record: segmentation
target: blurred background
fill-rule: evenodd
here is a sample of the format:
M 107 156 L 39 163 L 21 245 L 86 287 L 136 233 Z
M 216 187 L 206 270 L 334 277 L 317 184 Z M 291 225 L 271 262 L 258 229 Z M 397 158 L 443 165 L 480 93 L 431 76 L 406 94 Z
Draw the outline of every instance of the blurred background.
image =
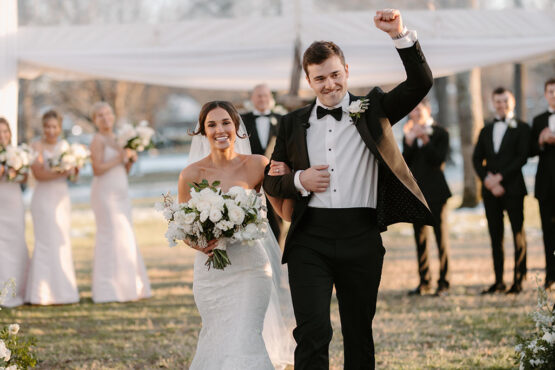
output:
M 114 108 L 118 123 L 147 121 L 156 131 L 156 149 L 144 154 L 133 170 L 131 181 L 135 183 L 133 196 L 152 196 L 164 189 L 174 189 L 178 172 L 187 164 L 187 151 L 191 138 L 187 133 L 196 123 L 198 113 L 204 101 L 220 99 L 232 101 L 241 111 L 249 108 L 249 89 L 244 82 L 236 89 L 228 84 L 222 88 L 179 87 L 179 82 L 162 85 L 140 83 L 127 79 L 106 79 L 53 69 L 37 68 L 20 62 L 18 104 L 18 142 L 30 142 L 40 136 L 42 112 L 54 108 L 62 113 L 64 133 L 68 140 L 89 144 L 95 129 L 88 114 L 92 103 L 99 100 L 108 101 Z M 203 37 L 222 30 L 211 29 L 212 21 L 250 19 L 270 20 L 290 12 L 311 12 L 332 18 L 341 12 L 354 13 L 372 12 L 385 6 L 399 9 L 406 13 L 422 11 L 470 10 L 499 17 L 515 17 L 515 11 L 546 13 L 553 22 L 550 36 L 555 34 L 555 2 L 548 0 L 405 0 L 388 1 L 354 0 L 283 1 L 279 0 L 158 0 L 121 0 L 116 2 L 108 0 L 18 0 L 17 5 L 18 27 L 23 33 L 27 30 L 52 30 L 55 26 L 69 33 L 75 27 L 96 26 L 108 31 L 112 25 L 168 25 L 185 22 L 194 23 L 199 30 L 198 42 L 202 43 Z M 451 136 L 451 156 L 446 170 L 455 192 L 462 195 L 462 206 L 475 206 L 479 200 L 475 178 L 471 168 L 465 164 L 484 119 L 491 117 L 490 93 L 496 86 L 504 86 L 514 91 L 517 99 L 517 115 L 528 122 L 547 107 L 542 93 L 544 81 L 555 75 L 555 46 L 551 45 L 544 52 L 518 60 L 478 66 L 471 69 L 437 78 L 430 94 L 434 116 L 439 123 L 448 128 Z M 296 109 L 314 97 L 303 82 L 304 76 L 292 62 L 291 81 L 287 86 L 270 83 L 277 103 L 289 110 Z M 73 193 L 74 200 L 87 200 L 88 189 L 79 186 L 89 183 L 90 168 L 85 170 Z M 365 95 L 377 82 L 370 80 L 366 87 L 357 82 L 351 92 Z M 297 58 L 307 45 L 290 46 L 291 58 Z M 535 163 L 532 159 L 525 169 L 528 174 L 535 172 Z M 395 126 L 397 137 L 402 140 L 402 123 Z M 397 82 L 380 85 L 387 91 Z M 526 30 L 519 24 L 514 24 L 526 37 Z M 426 39 L 423 35 L 422 44 L 426 53 Z M 372 20 L 368 18 L 368 28 L 373 29 Z M 353 66 L 362 63 L 359 59 L 354 59 Z M 404 18 L 408 26 L 419 29 Z M 351 60 L 346 49 L 347 64 Z M 336 32 L 339 36 L 343 30 L 337 28 Z M 251 84 L 271 81 L 258 80 Z M 262 66 L 271 69 L 271 64 Z

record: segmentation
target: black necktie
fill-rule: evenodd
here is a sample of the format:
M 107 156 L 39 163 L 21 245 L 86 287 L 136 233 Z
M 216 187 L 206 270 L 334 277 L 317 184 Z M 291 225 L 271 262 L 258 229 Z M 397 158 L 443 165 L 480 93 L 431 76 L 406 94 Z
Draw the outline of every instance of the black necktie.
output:
M 327 109 L 320 106 L 317 106 L 317 119 L 320 119 L 324 117 L 329 114 L 333 116 L 337 121 L 340 121 L 342 117 L 342 107 L 340 107 L 333 109 Z

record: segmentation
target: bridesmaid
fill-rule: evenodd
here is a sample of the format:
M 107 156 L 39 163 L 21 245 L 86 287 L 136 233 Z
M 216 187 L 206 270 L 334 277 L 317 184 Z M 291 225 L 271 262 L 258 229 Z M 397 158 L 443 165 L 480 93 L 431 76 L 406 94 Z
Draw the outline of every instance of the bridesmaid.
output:
M 93 171 L 94 175 L 91 192 L 91 204 L 95 217 L 97 227 L 93 271 L 92 296 L 94 303 L 132 301 L 151 296 L 150 283 L 147 275 L 145 266 L 136 242 L 131 219 L 131 204 L 128 192 L 128 183 L 127 174 L 137 157 L 136 152 L 123 149 L 117 145 L 113 129 L 115 119 L 112 108 L 106 102 L 99 102 L 93 105 L 92 114 L 92 119 L 98 130 L 91 143 L 90 148 Z
M 24 208 L 20 184 L 13 182 L 7 182 L 7 169 L 0 164 L 0 289 L 3 285 L 3 283 L 13 278 L 15 281 L 16 287 L 15 296 L 8 294 L 2 305 L 6 307 L 14 307 L 23 304 L 29 260 L 28 250 L 25 240 L 25 230 Z M 9 124 L 4 118 L 0 117 L 0 146 L 5 148 L 10 145 L 12 135 Z M 22 183 L 26 182 L 27 178 L 25 178 Z
M 42 139 L 33 144 L 33 149 L 37 152 L 38 157 L 31 167 L 32 172 L 37 181 L 37 185 L 32 196 L 31 211 L 34 228 L 35 246 L 32 258 L 26 294 L 26 301 L 32 304 L 46 305 L 53 304 L 64 304 L 77 303 L 79 299 L 72 256 L 70 237 L 70 216 L 71 208 L 67 180 L 73 170 L 66 171 L 61 173 L 53 171 L 49 168 L 48 161 L 52 156 L 62 130 L 62 118 L 60 114 L 52 110 L 45 113 L 42 118 L 43 134 Z

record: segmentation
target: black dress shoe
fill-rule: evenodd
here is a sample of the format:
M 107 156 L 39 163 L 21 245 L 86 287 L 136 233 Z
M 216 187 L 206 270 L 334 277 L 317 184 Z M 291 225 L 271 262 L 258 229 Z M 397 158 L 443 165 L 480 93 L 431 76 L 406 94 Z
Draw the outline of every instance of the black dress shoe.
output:
M 516 283 L 511 286 L 511 288 L 505 293 L 508 294 L 519 294 L 521 291 L 522 293 L 522 287 L 521 283 Z
M 448 295 L 449 293 L 449 287 L 444 285 L 439 285 L 436 290 L 434 294 L 434 296 L 439 297 L 443 297 Z
M 484 290 L 480 293 L 483 295 L 488 294 L 492 294 L 498 292 L 505 292 L 506 288 L 506 285 L 503 283 L 496 283 L 492 285 L 487 289 Z
M 418 287 L 414 289 L 409 291 L 408 294 L 409 296 L 416 295 L 420 295 L 430 294 L 432 290 L 430 285 L 419 285 Z

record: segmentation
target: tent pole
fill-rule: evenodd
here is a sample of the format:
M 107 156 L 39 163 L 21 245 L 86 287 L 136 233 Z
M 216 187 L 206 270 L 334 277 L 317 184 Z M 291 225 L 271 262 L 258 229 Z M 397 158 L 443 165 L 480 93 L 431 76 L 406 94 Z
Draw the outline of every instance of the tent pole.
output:
M 17 136 L 18 96 L 17 61 L 16 50 L 16 37 L 18 20 L 17 19 L 17 0 L 0 0 L 0 115 L 8 120 L 12 133 L 12 144 L 17 143 Z

